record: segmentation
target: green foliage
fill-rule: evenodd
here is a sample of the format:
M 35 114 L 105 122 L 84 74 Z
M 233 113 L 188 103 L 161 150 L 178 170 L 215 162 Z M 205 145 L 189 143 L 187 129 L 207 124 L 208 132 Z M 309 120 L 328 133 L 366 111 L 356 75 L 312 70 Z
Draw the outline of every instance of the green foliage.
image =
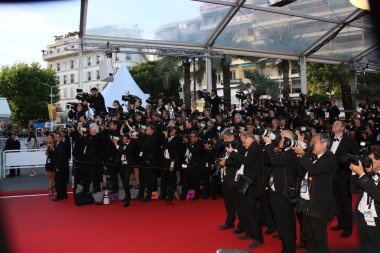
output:
M 357 95 L 355 96 L 359 99 L 368 103 L 372 102 L 372 101 L 376 100 L 380 101 L 380 74 L 374 73 L 361 73 L 358 77 Z
M 55 72 L 52 68 L 44 69 L 37 63 L 33 63 L 29 65 L 20 63 L 12 66 L 3 66 L 0 72 L 0 96 L 6 97 L 9 103 L 12 114 L 13 121 L 21 126 L 26 126 L 27 122 L 32 119 L 37 119 L 46 120 L 49 118 L 47 104 L 50 103 L 50 86 L 57 86 L 58 84 L 58 80 Z M 59 100 L 59 92 L 58 87 L 53 88 L 53 101 L 56 102 Z
M 253 93 L 254 98 L 258 99 L 261 95 L 269 95 L 273 98 L 275 99 L 279 97 L 279 86 L 278 82 L 262 74 L 257 70 L 252 70 L 254 71 L 246 71 L 244 72 L 247 79 L 250 79 L 250 83 L 244 83 L 239 86 L 240 91 L 248 92 L 248 93 L 252 95 Z
M 345 64 L 332 64 L 310 63 L 307 67 L 307 74 L 308 92 L 312 94 L 316 93 L 319 94 L 330 94 L 331 97 L 336 96 L 341 97 L 344 109 L 353 109 L 353 103 L 351 91 L 350 80 L 350 71 L 349 67 Z
M 341 92 L 340 88 L 340 84 L 344 81 L 350 81 L 347 78 L 347 73 L 341 73 L 341 65 L 336 65 L 320 63 L 308 63 L 306 71 L 307 83 L 308 92 L 311 94 L 324 94 L 328 93 L 331 97 L 333 96 L 339 96 Z
M 158 62 L 156 61 L 152 61 L 144 63 L 131 67 L 129 70 L 132 76 L 143 92 L 151 95 L 156 97 L 160 95 L 167 96 L 178 96 L 178 92 L 180 85 L 181 70 L 176 64 L 176 58 L 172 57 L 164 57 L 167 58 L 163 61 Z

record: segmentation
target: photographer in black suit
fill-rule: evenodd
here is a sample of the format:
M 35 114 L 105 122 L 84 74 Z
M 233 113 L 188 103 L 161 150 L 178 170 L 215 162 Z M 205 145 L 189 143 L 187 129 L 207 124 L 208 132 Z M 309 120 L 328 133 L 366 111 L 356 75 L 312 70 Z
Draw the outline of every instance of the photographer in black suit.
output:
M 270 168 L 272 172 L 269 185 L 270 185 L 270 202 L 277 229 L 281 238 L 283 248 L 281 252 L 285 253 L 287 252 L 291 252 L 295 253 L 296 249 L 296 229 L 295 216 L 291 199 L 289 199 L 289 190 L 295 191 L 297 176 L 297 157 L 293 150 L 289 147 L 284 147 L 284 141 L 286 137 L 289 140 L 295 140 L 294 134 L 289 130 L 285 130 L 281 132 L 281 140 L 278 147 L 282 152 L 276 153 L 275 148 L 270 137 L 262 136 L 262 138 L 265 143 L 265 152 L 270 163 Z
M 234 234 L 238 234 L 243 233 L 245 229 L 242 222 L 243 216 L 239 207 L 237 199 L 238 199 L 238 192 L 236 189 L 235 175 L 238 170 L 240 165 L 238 161 L 233 159 L 229 159 L 229 152 L 224 151 L 222 155 L 223 158 L 220 159 L 219 164 L 221 167 L 220 171 L 222 180 L 222 188 L 224 203 L 227 215 L 224 225 L 220 226 L 218 230 L 224 230 L 234 228 L 235 219 L 237 214 L 239 221 L 238 227 L 234 232 Z M 242 147 L 236 140 L 232 129 L 226 129 L 222 132 L 223 142 L 223 146 L 226 147 L 231 144 L 234 149 L 241 153 L 244 152 Z
M 380 219 L 379 221 L 380 208 L 380 145 L 371 146 L 369 157 L 370 164 L 363 163 L 367 166 L 363 166 L 363 164 L 360 160 L 357 166 L 353 163 L 349 166 L 353 173 L 351 183 L 351 191 L 354 193 L 359 193 L 359 196 L 355 211 L 355 217 L 358 223 L 358 230 L 362 251 L 370 253 L 376 252 L 380 252 Z
M 337 159 L 338 165 L 334 179 L 333 183 L 334 197 L 335 198 L 338 224 L 330 228 L 330 229 L 334 231 L 343 230 L 340 237 L 345 238 L 350 236 L 352 232 L 352 220 L 353 216 L 352 207 L 352 195 L 350 191 L 350 179 L 351 173 L 349 168 L 349 164 L 341 159 L 345 154 L 359 155 L 359 147 L 355 140 L 344 134 L 345 129 L 346 125 L 343 121 L 338 120 L 334 122 L 332 127 L 332 131 L 334 135 L 330 150 L 334 153 Z
M 165 169 L 162 173 L 161 178 L 161 194 L 159 199 L 167 199 L 168 202 L 172 201 L 176 190 L 176 186 L 177 180 L 176 172 L 180 167 L 182 163 L 181 152 L 183 144 L 181 138 L 177 134 L 179 130 L 177 127 L 164 131 L 165 139 L 163 144 L 164 154 L 164 165 Z
M 103 113 L 103 114 L 107 112 L 104 98 L 100 92 L 98 92 L 98 89 L 94 87 L 91 90 L 91 95 L 92 99 L 91 100 L 91 104 L 94 109 L 95 113 L 95 115 L 99 115 Z
M 90 185 L 92 182 L 94 192 L 99 192 L 101 191 L 100 187 L 100 183 L 102 171 L 102 166 L 95 164 L 100 162 L 102 158 L 102 153 L 101 151 L 102 143 L 98 133 L 99 133 L 99 128 L 96 123 L 92 123 L 89 127 L 89 133 L 85 135 L 84 128 L 78 129 L 78 133 L 81 135 L 77 141 L 84 143 L 80 144 L 84 147 L 83 154 L 84 152 L 83 161 L 91 163 L 84 164 L 83 173 L 83 192 L 89 192 Z
M 57 194 L 53 201 L 57 201 L 68 198 L 67 191 L 67 183 L 69 176 L 69 168 L 67 148 L 64 142 L 60 133 L 54 133 L 54 139 L 56 144 L 53 155 L 53 167 L 55 170 L 55 174 L 54 178 Z
M 132 171 L 132 166 L 137 166 L 138 149 L 136 141 L 131 139 L 129 135 L 123 135 L 122 138 L 121 143 L 119 146 L 117 139 L 111 139 L 118 153 L 119 163 L 120 165 L 119 170 L 122 181 L 123 186 L 125 193 L 124 207 L 128 207 L 130 203 L 131 197 L 129 186 L 130 178 Z
M 217 91 L 215 90 L 211 90 L 210 96 L 210 100 L 209 100 L 211 107 L 211 115 L 214 119 L 220 112 L 220 109 L 219 109 L 221 101 L 219 96 L 217 95 Z
M 242 211 L 242 221 L 246 231 L 245 235 L 238 236 L 238 239 L 244 240 L 247 239 L 253 239 L 253 242 L 249 246 L 253 248 L 259 247 L 264 241 L 262 231 L 262 227 L 257 202 L 260 197 L 264 195 L 265 192 L 263 184 L 263 173 L 262 169 L 263 161 L 263 153 L 262 149 L 255 139 L 255 136 L 249 132 L 245 132 L 240 135 L 241 141 L 245 149 L 243 152 L 237 152 L 230 144 L 225 150 L 230 154 L 229 159 L 238 161 L 241 165 L 236 174 L 235 180 L 239 180 L 237 183 L 239 192 L 238 197 L 239 207 Z M 239 186 L 242 180 L 245 186 L 247 182 L 252 181 L 244 193 L 244 187 Z
M 145 138 L 141 139 L 138 144 L 141 151 L 139 154 L 140 160 L 140 165 L 148 167 L 153 167 L 157 165 L 158 154 L 159 148 L 159 141 L 158 136 L 156 132 L 156 128 L 152 125 L 148 125 L 145 131 L 146 135 Z M 155 172 L 153 168 L 140 168 L 140 181 L 139 198 L 143 200 L 143 202 L 147 202 L 151 201 L 151 197 L 155 178 Z M 144 197 L 145 185 L 147 189 L 147 194 L 145 198 Z
M 307 252 L 328 252 L 327 227 L 327 221 L 331 218 L 334 206 L 332 183 L 335 173 L 337 165 L 337 160 L 334 154 L 329 150 L 330 142 L 330 137 L 325 134 L 321 133 L 315 135 L 312 139 L 313 148 L 312 153 L 318 158 L 313 161 L 306 155 L 304 150 L 298 146 L 293 148 L 294 152 L 300 156 L 298 163 L 303 172 L 306 173 L 301 183 L 300 194 L 300 198 L 298 206 L 303 215 L 303 220 L 305 227 Z

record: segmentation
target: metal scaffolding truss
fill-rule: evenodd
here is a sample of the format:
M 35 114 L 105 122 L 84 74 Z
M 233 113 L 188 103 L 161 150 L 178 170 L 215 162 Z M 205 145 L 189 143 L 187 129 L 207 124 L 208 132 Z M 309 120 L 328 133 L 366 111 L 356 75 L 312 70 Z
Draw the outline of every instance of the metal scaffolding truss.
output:
M 116 43 L 118 44 L 107 42 L 108 43 L 98 42 L 86 42 L 83 40 L 79 42 L 69 42 L 65 44 L 67 51 L 97 52 L 99 51 L 107 53 L 116 53 L 139 54 L 166 56 L 186 57 L 207 58 L 223 58 L 223 52 L 210 49 L 184 48 L 167 47 L 155 45 L 150 46 L 148 45 L 142 45 L 126 43 Z
M 347 27 L 351 28 L 345 35 L 349 40 L 351 36 L 355 36 L 353 31 L 358 30 L 362 31 L 364 38 L 368 37 L 365 33 L 370 33 L 375 32 L 373 28 L 363 22 L 357 22 L 357 19 L 365 17 L 369 13 L 352 7 L 345 9 L 353 10 L 346 15 L 339 17 L 324 0 L 309 0 L 314 4 L 319 2 L 324 3 L 331 11 L 333 18 L 320 15 L 312 15 L 307 12 L 302 12 L 289 9 L 270 7 L 257 2 L 266 2 L 258 0 L 191 0 L 195 3 L 203 3 L 218 6 L 225 6 L 225 10 L 220 19 L 215 25 L 212 31 L 206 34 L 203 42 L 187 40 L 179 41 L 174 41 L 165 39 L 159 40 L 140 38 L 131 38 L 112 36 L 106 36 L 102 34 L 88 34 L 87 31 L 89 5 L 93 1 L 85 0 L 81 0 L 81 10 L 80 29 L 81 47 L 71 50 L 96 51 L 104 51 L 134 53 L 139 52 L 155 55 L 165 55 L 189 57 L 219 58 L 224 54 L 263 57 L 296 60 L 305 57 L 307 62 L 337 63 L 345 62 L 357 66 L 370 65 L 377 69 L 377 63 L 369 63 L 366 56 L 379 48 L 378 43 L 374 41 L 372 45 L 364 45 L 360 52 L 355 51 L 350 54 L 350 57 L 336 57 L 332 54 L 328 55 L 318 53 L 325 44 L 330 42 L 339 37 Z M 245 47 L 238 44 L 234 45 L 217 43 L 218 41 L 228 29 L 236 15 L 242 15 L 243 11 L 247 13 L 249 11 L 254 11 L 271 15 L 277 15 L 280 17 L 288 17 L 293 20 L 306 23 L 309 22 L 315 22 L 329 28 L 325 30 L 320 30 L 320 37 L 310 43 L 298 52 L 279 50 L 275 48 L 267 49 Z M 267 32 L 264 28 L 261 33 Z M 133 5 L 133 1 L 129 4 Z M 368 43 L 372 43 L 370 39 Z

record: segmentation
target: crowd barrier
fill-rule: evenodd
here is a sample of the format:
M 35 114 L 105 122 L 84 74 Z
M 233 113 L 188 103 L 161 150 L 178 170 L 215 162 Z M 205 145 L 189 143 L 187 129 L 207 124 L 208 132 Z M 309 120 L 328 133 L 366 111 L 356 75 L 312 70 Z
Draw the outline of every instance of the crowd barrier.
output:
M 27 147 L 27 138 L 19 138 L 18 140 L 20 141 L 20 145 L 21 149 L 26 149 Z M 4 149 L 7 138 L 0 138 L 0 150 L 3 150 Z M 42 137 L 37 137 L 37 140 L 39 144 L 45 143 L 44 142 L 44 138 Z
M 10 169 L 23 169 L 38 168 L 45 167 L 46 161 L 45 149 L 23 149 L 19 150 L 9 150 L 2 152 L 1 176 L 4 180 Z M 72 162 L 70 160 L 70 165 Z

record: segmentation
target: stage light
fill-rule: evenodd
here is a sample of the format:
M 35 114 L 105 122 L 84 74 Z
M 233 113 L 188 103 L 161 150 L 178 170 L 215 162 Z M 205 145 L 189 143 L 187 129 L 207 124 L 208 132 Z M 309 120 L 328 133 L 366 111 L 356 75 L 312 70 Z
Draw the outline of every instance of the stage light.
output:
M 360 9 L 367 10 L 369 11 L 370 10 L 369 1 L 367 0 L 349 0 L 350 3 L 354 6 Z

